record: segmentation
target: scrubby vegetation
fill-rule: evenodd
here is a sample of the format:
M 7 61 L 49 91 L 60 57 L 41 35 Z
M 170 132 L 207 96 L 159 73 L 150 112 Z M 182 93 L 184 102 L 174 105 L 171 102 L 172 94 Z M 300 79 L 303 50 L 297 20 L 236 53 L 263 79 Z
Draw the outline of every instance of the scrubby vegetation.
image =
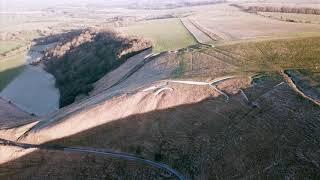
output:
M 85 30 L 80 35 L 70 38 L 53 49 L 46 53 L 45 57 L 43 59 L 47 71 L 54 75 L 56 79 L 56 85 L 60 91 L 60 106 L 62 107 L 70 104 L 74 102 L 77 96 L 82 95 L 87 95 L 93 88 L 93 84 L 108 72 L 118 66 L 125 61 L 125 59 L 145 49 L 150 47 L 150 42 L 136 38 L 125 38 L 114 32 L 110 31 L 105 31 Z

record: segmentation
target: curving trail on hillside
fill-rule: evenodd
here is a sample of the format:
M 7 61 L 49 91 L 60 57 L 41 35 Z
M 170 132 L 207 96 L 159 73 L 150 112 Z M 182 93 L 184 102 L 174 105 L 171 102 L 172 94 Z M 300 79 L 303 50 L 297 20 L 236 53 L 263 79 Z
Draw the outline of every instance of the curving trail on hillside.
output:
M 160 163 L 146 159 L 130 154 L 118 152 L 114 152 L 109 150 L 92 148 L 67 147 L 62 146 L 46 145 L 40 145 L 21 143 L 16 142 L 3 139 L 0 138 L 0 146 L 12 146 L 21 148 L 26 149 L 36 148 L 37 149 L 50 150 L 68 152 L 89 153 L 108 156 L 115 158 L 122 159 L 130 161 L 135 161 L 144 163 L 157 168 L 165 171 L 171 174 L 180 180 L 184 180 L 185 179 L 183 175 L 174 169 L 165 164 Z

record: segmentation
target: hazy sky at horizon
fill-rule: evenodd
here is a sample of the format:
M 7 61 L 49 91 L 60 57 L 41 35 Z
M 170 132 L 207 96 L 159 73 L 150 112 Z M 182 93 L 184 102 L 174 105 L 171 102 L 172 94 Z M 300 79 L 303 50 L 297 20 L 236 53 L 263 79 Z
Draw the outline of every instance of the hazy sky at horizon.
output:
M 28 9 L 39 10 L 39 9 L 48 7 L 61 4 L 72 4 L 80 6 L 82 5 L 89 4 L 93 4 L 98 3 L 106 5 L 123 4 L 137 3 L 142 4 L 144 3 L 151 4 L 164 2 L 168 3 L 169 2 L 171 3 L 176 1 L 204 1 L 202 0 L 0 0 L 0 11 L 3 11 L 13 9 Z M 304 3 L 302 2 L 316 3 L 320 3 L 320 0 L 268 0 L 266 1 L 275 2 L 290 2 L 294 3 L 297 2 Z M 231 0 L 229 1 L 233 2 L 254 1 L 258 1 L 256 0 Z
M 0 0 L 0 11 L 4 11 L 12 9 L 28 9 L 39 10 L 39 9 L 57 5 L 64 4 L 72 4 L 80 6 L 82 5 L 89 4 L 93 4 L 98 3 L 106 5 L 124 4 L 137 3 L 141 4 L 145 3 L 150 4 L 162 2 L 170 3 L 180 1 L 204 1 L 202 0 Z
M 137 0 L 0 0 L 0 11 L 12 10 L 19 9 L 25 9 L 40 10 L 40 9 L 52 6 L 63 4 L 73 4 L 81 6 L 81 5 L 97 3 L 110 4 L 120 4 L 126 2 L 133 2 Z

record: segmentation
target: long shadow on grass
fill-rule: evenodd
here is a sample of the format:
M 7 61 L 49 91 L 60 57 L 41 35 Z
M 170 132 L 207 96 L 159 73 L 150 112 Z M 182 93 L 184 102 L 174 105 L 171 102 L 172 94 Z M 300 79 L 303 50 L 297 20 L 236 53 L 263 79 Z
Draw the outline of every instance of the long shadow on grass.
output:
M 2 71 L 0 73 L 0 92 L 17 76 L 22 72 L 25 67 L 23 64 L 22 66 L 20 66 Z

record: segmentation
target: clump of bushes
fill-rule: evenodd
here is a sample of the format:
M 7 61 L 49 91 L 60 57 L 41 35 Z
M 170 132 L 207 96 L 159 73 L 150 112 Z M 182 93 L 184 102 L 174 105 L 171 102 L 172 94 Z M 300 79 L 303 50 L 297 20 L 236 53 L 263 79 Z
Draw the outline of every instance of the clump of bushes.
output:
M 63 107 L 74 102 L 77 96 L 82 95 L 88 95 L 93 88 L 93 84 L 107 73 L 117 67 L 125 61 L 125 59 L 138 53 L 152 46 L 149 42 L 142 39 L 131 37 L 124 37 L 112 31 L 107 31 L 85 30 L 78 35 L 71 37 L 58 45 L 53 49 L 46 53 L 42 61 L 45 65 L 45 69 L 50 73 L 54 75 L 56 79 L 56 85 L 60 91 L 60 107 Z

